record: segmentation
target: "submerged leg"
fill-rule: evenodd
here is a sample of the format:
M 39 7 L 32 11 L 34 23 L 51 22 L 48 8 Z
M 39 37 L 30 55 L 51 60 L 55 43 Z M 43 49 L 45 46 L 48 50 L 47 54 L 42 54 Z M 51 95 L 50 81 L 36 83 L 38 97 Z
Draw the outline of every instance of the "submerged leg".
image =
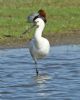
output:
M 35 63 L 36 71 L 37 77 L 39 73 L 38 68 L 37 60 L 35 60 Z
M 35 56 L 31 50 L 32 50 L 31 48 L 30 53 L 35 63 L 36 73 L 38 77 L 39 72 L 38 71 L 38 67 L 37 60 Z

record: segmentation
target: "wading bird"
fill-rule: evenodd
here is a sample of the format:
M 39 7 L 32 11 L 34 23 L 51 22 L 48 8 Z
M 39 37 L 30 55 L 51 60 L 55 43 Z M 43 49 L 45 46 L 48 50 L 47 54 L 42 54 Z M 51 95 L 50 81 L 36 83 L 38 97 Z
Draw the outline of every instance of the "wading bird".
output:
M 39 10 L 38 12 L 39 14 L 33 18 L 33 21 L 35 25 L 33 26 L 37 26 L 35 32 L 34 36 L 30 42 L 29 45 L 29 50 L 32 57 L 35 63 L 36 71 L 37 76 L 39 72 L 38 73 L 38 69 L 37 60 L 44 57 L 48 54 L 50 49 L 50 45 L 48 40 L 46 38 L 42 37 L 42 35 L 46 22 L 46 12 L 45 14 L 44 10 Z

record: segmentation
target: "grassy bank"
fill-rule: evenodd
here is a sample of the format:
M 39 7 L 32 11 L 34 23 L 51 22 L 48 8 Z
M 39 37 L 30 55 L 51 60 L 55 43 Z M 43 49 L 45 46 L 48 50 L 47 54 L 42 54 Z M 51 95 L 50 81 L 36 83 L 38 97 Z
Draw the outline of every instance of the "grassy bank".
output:
M 7 36 L 11 37 L 9 36 L 18 37 L 29 25 L 30 27 L 29 23 L 26 22 L 26 15 L 27 17 L 30 13 L 35 12 L 42 8 L 43 9 L 46 11 L 47 15 L 47 20 L 48 20 L 44 33 L 45 34 L 48 36 L 51 34 L 52 35 L 56 35 L 57 33 L 57 35 L 61 33 L 65 33 L 69 31 L 75 30 L 79 30 L 80 28 L 80 0 L 0 0 L 0 41 L 3 41 L 3 43 L 6 36 Z M 32 34 L 27 34 L 27 39 L 31 38 Z M 34 29 L 33 31 L 30 33 L 34 33 Z

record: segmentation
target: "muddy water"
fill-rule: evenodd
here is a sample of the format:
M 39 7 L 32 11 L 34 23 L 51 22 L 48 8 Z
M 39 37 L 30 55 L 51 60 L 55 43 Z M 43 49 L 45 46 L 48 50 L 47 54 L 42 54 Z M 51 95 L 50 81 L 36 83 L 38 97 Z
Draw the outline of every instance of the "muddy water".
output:
M 49 55 L 46 58 L 39 61 L 38 60 L 39 75 L 37 78 L 35 71 L 35 66 L 29 53 L 28 49 L 24 48 L 14 49 L 6 49 L 0 50 L 0 100 L 80 100 L 80 45 L 71 45 L 67 46 L 57 46 L 51 47 L 51 51 Z

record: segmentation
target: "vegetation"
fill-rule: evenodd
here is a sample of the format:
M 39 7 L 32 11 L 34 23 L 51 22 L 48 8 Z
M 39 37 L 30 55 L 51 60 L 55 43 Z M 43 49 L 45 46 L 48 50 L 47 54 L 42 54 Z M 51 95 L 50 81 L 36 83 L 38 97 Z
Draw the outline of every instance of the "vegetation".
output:
M 26 18 L 29 14 L 33 12 L 37 12 L 41 8 L 45 10 L 47 14 L 47 19 L 48 21 L 46 26 L 45 31 L 44 33 L 49 34 L 53 34 L 61 32 L 67 32 L 65 31 L 80 29 L 80 0 L 0 0 L 0 37 L 3 37 L 7 35 L 15 36 L 15 37 L 20 35 L 28 26 L 31 26 L 29 25 L 31 24 L 27 23 L 27 19 Z M 31 37 L 31 34 L 28 34 L 28 37 Z

